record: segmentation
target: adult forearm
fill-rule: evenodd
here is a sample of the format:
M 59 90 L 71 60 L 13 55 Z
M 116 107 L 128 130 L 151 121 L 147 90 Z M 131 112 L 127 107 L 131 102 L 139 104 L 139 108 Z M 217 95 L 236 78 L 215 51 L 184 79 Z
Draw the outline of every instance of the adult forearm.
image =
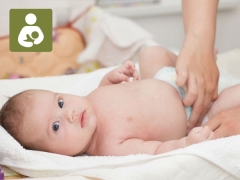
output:
M 194 40 L 196 44 L 196 40 L 201 43 L 201 41 L 205 48 L 212 51 L 212 47 L 214 47 L 215 38 L 216 26 L 216 18 L 217 12 L 218 0 L 182 0 L 183 19 L 184 23 L 185 38 L 185 43 L 194 43 L 190 40 Z

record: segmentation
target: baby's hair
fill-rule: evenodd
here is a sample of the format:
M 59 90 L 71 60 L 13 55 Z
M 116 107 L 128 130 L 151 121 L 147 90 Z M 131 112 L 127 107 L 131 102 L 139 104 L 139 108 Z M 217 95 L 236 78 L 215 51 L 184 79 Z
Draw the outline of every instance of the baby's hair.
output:
M 9 98 L 5 104 L 3 106 L 0 111 L 0 125 L 12 136 L 19 142 L 23 142 L 23 140 L 21 138 L 21 132 L 20 132 L 22 121 L 24 117 L 25 112 L 27 111 L 27 107 L 30 107 L 31 102 L 29 96 L 30 95 L 29 91 L 23 91 Z

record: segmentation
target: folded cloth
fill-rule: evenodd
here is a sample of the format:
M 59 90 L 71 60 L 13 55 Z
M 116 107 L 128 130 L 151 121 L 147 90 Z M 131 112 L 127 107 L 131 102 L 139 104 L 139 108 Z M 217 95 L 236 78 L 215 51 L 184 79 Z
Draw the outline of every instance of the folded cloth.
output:
M 105 12 L 100 8 L 94 6 L 87 11 L 86 14 L 74 20 L 71 26 L 81 31 L 86 41 L 87 46 L 84 51 L 79 54 L 78 61 L 79 63 L 83 63 L 87 61 L 98 60 L 102 64 L 106 66 L 112 66 L 121 64 L 127 60 L 131 60 L 138 51 L 143 47 L 151 45 L 157 45 L 152 35 L 138 25 L 132 21 L 127 19 L 111 15 Z

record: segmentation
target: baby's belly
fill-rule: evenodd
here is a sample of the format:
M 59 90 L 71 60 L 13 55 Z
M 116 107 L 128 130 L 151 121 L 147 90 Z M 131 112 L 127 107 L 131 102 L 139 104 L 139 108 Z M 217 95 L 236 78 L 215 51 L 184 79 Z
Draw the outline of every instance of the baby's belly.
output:
M 106 124 L 105 127 L 107 132 L 122 139 L 129 138 L 137 138 L 145 140 L 152 140 L 165 141 L 174 139 L 178 139 L 186 135 L 187 121 L 185 110 L 181 100 L 176 90 L 170 85 L 164 82 L 157 80 L 144 80 L 140 81 L 111 86 L 107 88 L 103 88 L 102 96 L 103 99 L 98 99 L 103 103 L 100 108 L 98 113 L 102 120 L 101 121 Z

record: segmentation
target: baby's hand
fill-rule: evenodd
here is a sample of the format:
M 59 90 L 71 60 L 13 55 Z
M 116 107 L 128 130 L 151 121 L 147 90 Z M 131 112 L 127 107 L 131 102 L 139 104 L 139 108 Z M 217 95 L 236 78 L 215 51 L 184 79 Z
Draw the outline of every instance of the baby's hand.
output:
M 133 80 L 138 80 L 138 73 L 135 67 L 135 64 L 131 61 L 127 61 L 120 67 L 118 72 L 121 74 L 125 75 L 127 83 L 130 79 L 130 77 L 133 77 Z
M 203 126 L 205 127 L 196 127 L 192 129 L 188 135 L 185 140 L 186 146 L 193 144 L 199 143 L 202 142 L 209 140 L 215 139 L 214 134 L 213 130 L 212 132 L 211 129 L 207 126 Z
M 115 84 L 118 83 L 125 81 L 128 82 L 130 81 L 130 77 L 133 77 L 133 80 L 138 80 L 138 73 L 133 62 L 129 61 L 126 61 L 123 65 L 114 70 L 113 73 L 110 74 L 109 80 L 113 83 Z

